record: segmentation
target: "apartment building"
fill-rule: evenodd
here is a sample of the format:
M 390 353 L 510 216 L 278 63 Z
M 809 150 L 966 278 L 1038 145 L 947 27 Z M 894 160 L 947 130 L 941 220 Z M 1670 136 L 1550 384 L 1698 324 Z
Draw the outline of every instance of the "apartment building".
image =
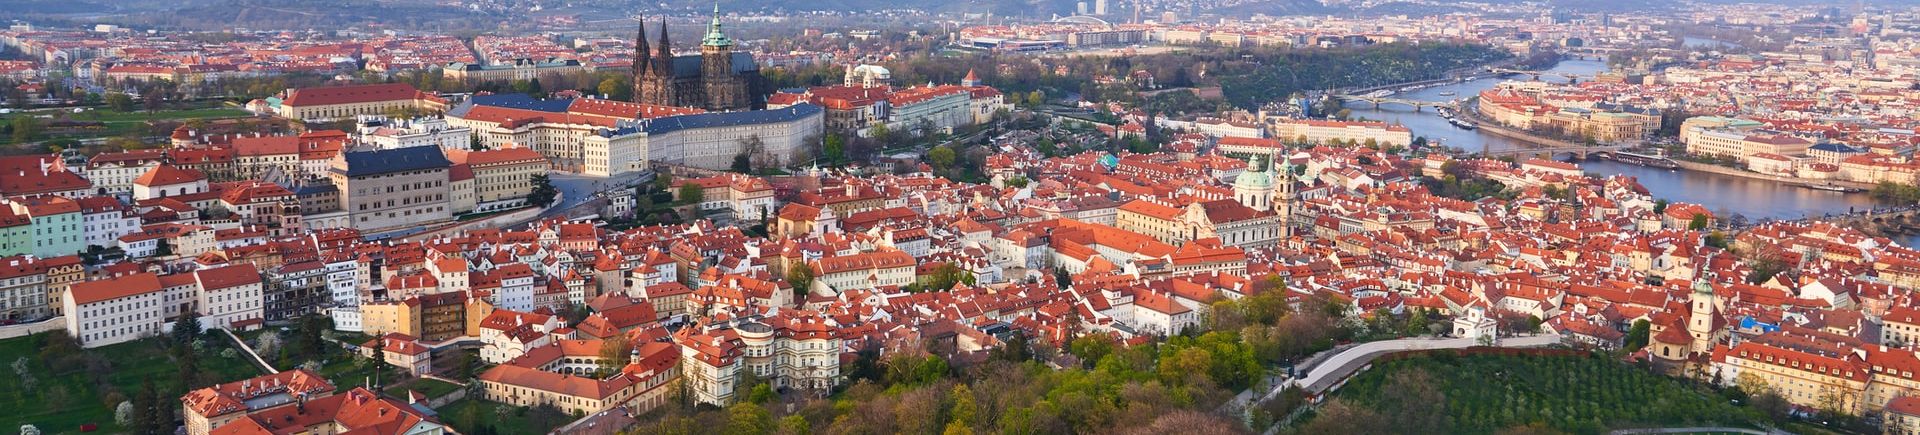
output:
M 295 89 L 282 101 L 279 111 L 280 117 L 303 121 L 326 121 L 352 119 L 359 115 L 378 115 L 401 109 L 411 109 L 426 112 L 441 112 L 447 109 L 447 101 L 437 96 L 417 90 L 410 85 L 401 83 L 354 85 Z
M 357 150 L 342 152 L 333 160 L 328 176 L 339 191 L 340 203 L 349 216 L 351 227 L 362 231 L 373 232 L 417 227 L 450 221 L 453 210 L 449 203 L 450 185 L 448 172 L 452 164 L 443 154 L 441 149 L 432 147 L 409 147 L 395 149 Z
M 67 333 L 76 338 L 84 348 L 94 348 L 131 341 L 164 332 L 162 312 L 163 287 L 158 277 L 151 273 L 138 273 L 119 277 L 77 283 L 70 286 L 69 295 L 63 300 Z

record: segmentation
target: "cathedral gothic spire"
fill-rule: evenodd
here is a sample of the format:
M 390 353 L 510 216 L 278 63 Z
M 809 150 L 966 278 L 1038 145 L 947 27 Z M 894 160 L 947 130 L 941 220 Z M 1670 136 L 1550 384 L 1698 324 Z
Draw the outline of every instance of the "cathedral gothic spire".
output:
M 639 19 L 639 26 L 636 36 L 636 48 L 633 59 L 633 73 L 636 77 L 645 76 L 651 67 L 652 54 L 646 38 L 644 22 L 644 16 Z
M 666 24 L 666 20 L 663 16 L 660 26 L 661 28 L 659 41 L 655 58 L 654 71 L 657 75 L 670 76 L 672 72 L 673 56 L 671 43 L 668 35 L 669 33 Z

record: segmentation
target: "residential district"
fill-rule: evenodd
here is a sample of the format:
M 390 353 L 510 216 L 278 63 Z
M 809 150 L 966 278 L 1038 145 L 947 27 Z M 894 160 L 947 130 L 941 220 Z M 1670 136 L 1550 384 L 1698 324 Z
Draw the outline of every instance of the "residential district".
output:
M 849 387 L 848 372 L 864 358 L 929 354 L 960 365 L 1018 345 L 1065 349 L 1084 336 L 1140 347 L 1211 328 L 1223 302 L 1272 297 L 1295 307 L 1324 300 L 1357 321 L 1432 315 L 1435 334 L 1497 348 L 1526 342 L 1608 353 L 1675 378 L 1777 394 L 1798 413 L 1873 416 L 1888 433 L 1920 433 L 1920 251 L 1898 235 L 1864 229 L 1859 217 L 1732 223 L 1712 205 L 1668 200 L 1633 176 L 1596 174 L 1550 154 L 1608 152 L 1807 184 L 1918 185 L 1920 39 L 1887 21 L 1855 19 L 1848 34 L 1796 38 L 1779 50 L 1729 55 L 1633 48 L 1634 42 L 1666 38 L 1645 15 L 1588 19 L 1398 18 L 1366 23 L 1318 17 L 1208 24 L 1117 12 L 1102 0 L 1076 20 L 960 28 L 952 45 L 1029 61 L 1017 53 L 1138 44 L 1319 46 L 1447 40 L 1577 56 L 1594 47 L 1647 51 L 1604 73 L 1554 81 L 1518 77 L 1443 106 L 1461 119 L 1542 141 L 1547 156 L 1445 150 L 1401 123 L 1320 115 L 1312 102 L 1175 117 L 1118 102 L 1085 102 L 1074 108 L 1117 119 L 1085 130 L 1099 140 L 1155 140 L 1148 149 L 1089 148 L 1062 154 L 1040 133 L 1092 124 L 1063 116 L 1024 131 L 1008 124 L 1041 111 L 986 84 L 998 71 L 971 71 L 954 83 L 895 83 L 885 62 L 849 62 L 832 54 L 739 51 L 716 13 L 690 52 L 677 52 L 661 21 L 643 21 L 631 37 L 577 40 L 573 49 L 539 37 L 384 35 L 309 38 L 291 33 L 228 43 L 202 43 L 117 29 L 0 31 L 0 42 L 31 57 L 0 64 L 0 71 L 26 82 L 56 74 L 98 89 L 131 81 L 201 82 L 302 72 L 344 74 L 436 70 L 455 81 L 523 80 L 581 71 L 626 75 L 630 102 L 586 91 L 437 93 L 405 83 L 343 80 L 245 101 L 244 110 L 294 128 L 265 132 L 220 122 L 179 125 L 161 145 L 93 153 L 70 150 L 0 156 L 0 315 L 10 335 L 65 334 L 83 349 L 110 348 L 195 327 L 247 350 L 249 338 L 325 317 L 329 343 L 395 369 L 403 380 L 338 374 L 312 363 L 280 368 L 252 354 L 268 374 L 219 380 L 166 402 L 185 434 L 456 433 L 426 392 L 381 390 L 379 383 L 428 378 L 463 385 L 464 400 L 556 409 L 570 417 L 562 432 L 619 431 L 659 408 L 684 403 L 729 407 L 762 384 L 782 394 L 821 397 Z M 983 143 L 958 169 L 948 143 L 848 165 L 823 156 L 826 137 L 868 139 L 894 131 Z M 838 82 L 771 90 L 764 75 L 787 63 L 828 64 L 844 71 Z M 1291 372 L 1264 386 L 1291 385 L 1322 401 L 1350 372 L 1330 378 Z M 1794 8 L 1759 13 L 1702 6 L 1701 14 L 1794 22 Z M 1495 180 L 1505 194 L 1467 197 L 1445 189 L 1466 180 Z M 1110 76 L 1111 82 L 1157 90 L 1150 73 Z M 461 353 L 480 362 L 472 374 L 450 369 Z M 1054 367 L 1080 366 L 1064 352 L 1046 361 Z M 589 188 L 557 188 L 562 179 L 588 180 Z M 1330 92 L 1295 98 L 1355 98 Z

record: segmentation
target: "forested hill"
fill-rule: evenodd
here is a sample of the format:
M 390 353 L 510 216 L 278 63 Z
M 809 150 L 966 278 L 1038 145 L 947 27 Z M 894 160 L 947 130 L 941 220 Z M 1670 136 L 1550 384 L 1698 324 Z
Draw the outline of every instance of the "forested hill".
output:
M 1453 44 L 1383 44 L 1358 48 L 1315 50 L 1295 50 L 1268 56 L 1254 56 L 1248 60 L 1224 63 L 1224 70 L 1216 72 L 1226 98 L 1235 106 L 1247 109 L 1255 109 L 1267 102 L 1286 97 L 1292 93 L 1346 87 L 1364 87 L 1441 78 L 1450 70 L 1473 67 L 1509 58 L 1510 53 L 1483 45 Z

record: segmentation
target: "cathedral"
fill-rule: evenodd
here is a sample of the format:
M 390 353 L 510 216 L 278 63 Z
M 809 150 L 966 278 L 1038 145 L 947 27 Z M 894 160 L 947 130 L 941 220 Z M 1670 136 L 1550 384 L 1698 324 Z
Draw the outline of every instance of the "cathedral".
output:
M 714 17 L 706 32 L 697 55 L 674 56 L 663 17 L 657 47 L 649 47 L 643 22 L 638 32 L 633 72 L 633 93 L 635 103 L 700 108 L 713 111 L 748 110 L 756 107 L 763 92 L 758 67 L 751 54 L 732 51 L 733 41 L 723 33 L 716 5 Z

